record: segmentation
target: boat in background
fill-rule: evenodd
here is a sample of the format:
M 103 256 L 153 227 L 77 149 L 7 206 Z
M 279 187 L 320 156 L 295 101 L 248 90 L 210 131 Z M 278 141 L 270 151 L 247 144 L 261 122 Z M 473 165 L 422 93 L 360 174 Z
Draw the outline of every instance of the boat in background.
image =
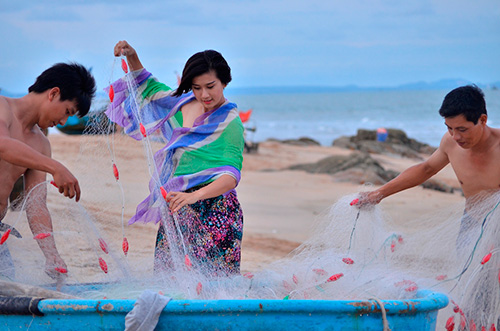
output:
M 60 124 L 56 126 L 58 130 L 66 134 L 74 135 L 81 134 L 84 132 L 86 127 L 89 120 L 89 116 L 88 115 L 81 117 L 81 118 L 76 115 L 74 115 L 69 117 L 64 125 L 60 125 Z
M 69 117 L 64 125 L 58 125 L 56 126 L 58 130 L 66 134 L 72 135 L 87 134 L 101 134 L 109 132 L 112 132 L 111 127 L 113 124 L 104 113 L 104 109 L 100 111 L 92 111 L 82 117 L 75 115 Z M 249 126 L 248 122 L 252 113 L 252 109 L 245 111 L 240 111 L 239 114 L 242 123 L 247 123 L 245 126 L 245 130 L 253 132 L 255 131 L 255 127 Z
M 91 111 L 86 115 L 82 117 L 78 117 L 77 115 L 70 116 L 64 125 L 57 125 L 56 128 L 60 131 L 66 134 L 72 135 L 91 134 L 105 134 L 113 132 L 113 128 L 114 124 L 108 119 L 103 110 L 99 111 Z

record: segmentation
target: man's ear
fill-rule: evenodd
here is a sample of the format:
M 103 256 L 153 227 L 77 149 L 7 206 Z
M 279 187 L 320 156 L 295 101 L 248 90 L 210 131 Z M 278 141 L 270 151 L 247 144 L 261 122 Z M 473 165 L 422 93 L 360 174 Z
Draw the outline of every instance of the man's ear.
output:
M 60 90 L 59 87 L 54 87 L 50 89 L 49 92 L 48 97 L 49 95 L 49 101 L 53 101 L 55 97 L 59 95 L 60 94 Z
M 487 116 L 486 114 L 482 114 L 479 119 L 479 120 L 482 125 L 485 125 L 487 122 Z

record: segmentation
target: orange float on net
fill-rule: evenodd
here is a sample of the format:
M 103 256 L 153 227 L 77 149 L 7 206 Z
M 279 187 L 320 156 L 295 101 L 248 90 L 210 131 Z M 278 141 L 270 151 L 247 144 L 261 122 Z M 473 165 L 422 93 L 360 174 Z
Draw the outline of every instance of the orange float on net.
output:
M 118 182 L 119 179 L 119 172 L 117 168 L 116 164 L 113 164 L 113 172 L 114 176 Z
M 313 269 L 313 271 L 317 274 L 321 276 L 323 276 L 327 274 L 325 270 L 317 268 L 318 269 Z
M 56 181 L 52 181 L 50 182 L 54 187 L 58 188 L 58 187 L 55 182 Z
M 123 240 L 122 245 L 122 249 L 125 255 L 127 255 L 129 249 L 129 245 L 128 241 L 126 237 L 124 237 Z
M 190 270 L 192 266 L 191 260 L 190 259 L 188 255 L 186 253 L 184 262 L 186 266 L 189 270 Z
M 108 250 L 108 246 L 106 242 L 105 243 L 104 239 L 100 238 L 98 239 L 99 243 L 100 246 L 104 253 L 105 252 L 107 255 L 109 251 Z
M 101 269 L 106 273 L 108 273 L 108 267 L 105 261 L 100 256 L 99 258 L 99 264 Z
M 35 239 L 44 239 L 52 235 L 50 234 L 52 233 L 40 233 L 36 235 L 32 238 Z
M 293 282 L 296 284 L 298 284 L 298 279 L 296 275 L 294 274 L 292 278 Z
M 355 198 L 357 199 L 355 199 L 350 202 L 350 206 L 356 205 L 359 201 L 359 199 Z
M 160 187 L 160 190 L 162 195 L 165 200 L 167 199 L 167 191 L 162 187 Z
M 251 279 L 255 276 L 250 272 L 245 273 L 243 276 L 246 278 Z
M 10 234 L 11 230 L 12 229 L 8 229 L 2 236 L 0 240 L 0 245 L 2 245 L 8 238 Z
M 454 320 L 454 316 L 451 316 L 447 321 L 445 327 L 447 331 L 452 331 L 454 328 L 455 324 Z
M 460 316 L 460 330 L 465 330 L 466 328 L 466 319 L 462 312 Z
M 470 331 L 477 331 L 477 328 L 475 323 L 473 319 L 471 319 L 469 326 Z
M 350 265 L 354 264 L 354 261 L 350 258 L 343 258 L 342 261 L 347 264 Z
M 111 84 L 109 90 L 108 95 L 111 103 L 112 101 L 113 103 L 115 92 L 114 94 L 114 89 L 112 85 Z
M 415 285 L 411 285 L 413 286 L 410 286 L 406 288 L 405 289 L 406 292 L 412 292 L 417 290 L 418 288 L 419 287 Z
M 491 251 L 490 253 L 489 253 L 483 257 L 483 258 L 481 262 L 482 266 L 483 265 L 489 261 L 492 255 Z
M 139 125 L 140 131 L 144 138 L 145 136 L 146 138 L 146 130 L 143 124 L 141 122 Z
M 67 269 L 61 267 L 58 267 L 54 268 L 54 270 L 60 273 L 65 274 L 67 273 Z
M 202 283 L 200 282 L 198 282 L 196 289 L 197 294 L 200 295 L 202 291 Z
M 337 273 L 339 274 L 335 274 L 328 278 L 327 282 L 332 282 L 337 280 L 344 276 L 344 274 L 342 273 Z
M 126 61 L 122 58 L 121 60 L 121 64 L 122 70 L 126 73 L 128 73 L 128 67 Z

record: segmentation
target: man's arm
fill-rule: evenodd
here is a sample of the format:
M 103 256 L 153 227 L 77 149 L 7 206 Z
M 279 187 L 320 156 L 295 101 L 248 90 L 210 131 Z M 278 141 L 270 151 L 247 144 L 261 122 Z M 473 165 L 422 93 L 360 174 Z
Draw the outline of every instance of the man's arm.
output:
M 445 167 L 449 162 L 448 155 L 443 151 L 442 144 L 427 160 L 411 167 L 403 171 L 401 174 L 378 189 L 370 192 L 364 192 L 360 194 L 359 203 L 360 205 L 371 204 L 377 204 L 383 199 L 389 196 L 407 189 L 414 187 L 423 183 Z
M 59 192 L 70 198 L 76 197 L 77 202 L 80 197 L 80 188 L 77 180 L 67 168 L 59 162 L 50 157 L 50 146 L 47 141 L 48 150 L 48 154 L 39 152 L 28 145 L 18 140 L 11 138 L 6 122 L 0 118 L 0 159 L 12 164 L 25 168 L 38 170 L 52 174 L 55 183 L 59 189 Z M 44 136 L 40 138 L 46 139 Z
M 46 204 L 47 188 L 47 184 L 37 185 L 44 182 L 46 176 L 44 172 L 29 169 L 25 174 L 26 193 L 28 198 L 26 208 L 26 214 L 30 228 L 34 236 L 44 233 L 50 233 L 50 235 L 42 239 L 36 239 L 36 240 L 46 259 L 45 272 L 54 279 L 61 275 L 55 268 L 67 269 L 67 266 L 60 256 L 55 244 L 53 233 L 53 229 L 52 220 Z

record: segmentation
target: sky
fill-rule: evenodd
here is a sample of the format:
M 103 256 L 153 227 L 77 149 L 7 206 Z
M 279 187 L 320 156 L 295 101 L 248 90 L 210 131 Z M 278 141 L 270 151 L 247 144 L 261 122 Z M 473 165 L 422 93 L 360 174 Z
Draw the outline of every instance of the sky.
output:
M 61 1 L 30 0 L 24 1 L 0 0 L 0 88 L 13 93 L 24 93 L 42 71 L 57 62 L 78 62 L 92 69 L 99 91 L 120 76 L 113 54 L 113 46 L 120 40 L 127 40 L 137 51 L 144 66 L 163 82 L 175 86 L 175 72 L 181 72 L 186 61 L 192 54 L 207 49 L 215 49 L 222 53 L 232 68 L 233 87 L 291 86 L 339 86 L 384 87 L 416 82 L 432 82 L 444 79 L 463 79 L 479 84 L 486 84 L 500 81 L 500 2 L 496 0 L 386 0 L 317 1 L 277 0 L 170 1 L 166 0 L 128 1 L 67 0 Z

